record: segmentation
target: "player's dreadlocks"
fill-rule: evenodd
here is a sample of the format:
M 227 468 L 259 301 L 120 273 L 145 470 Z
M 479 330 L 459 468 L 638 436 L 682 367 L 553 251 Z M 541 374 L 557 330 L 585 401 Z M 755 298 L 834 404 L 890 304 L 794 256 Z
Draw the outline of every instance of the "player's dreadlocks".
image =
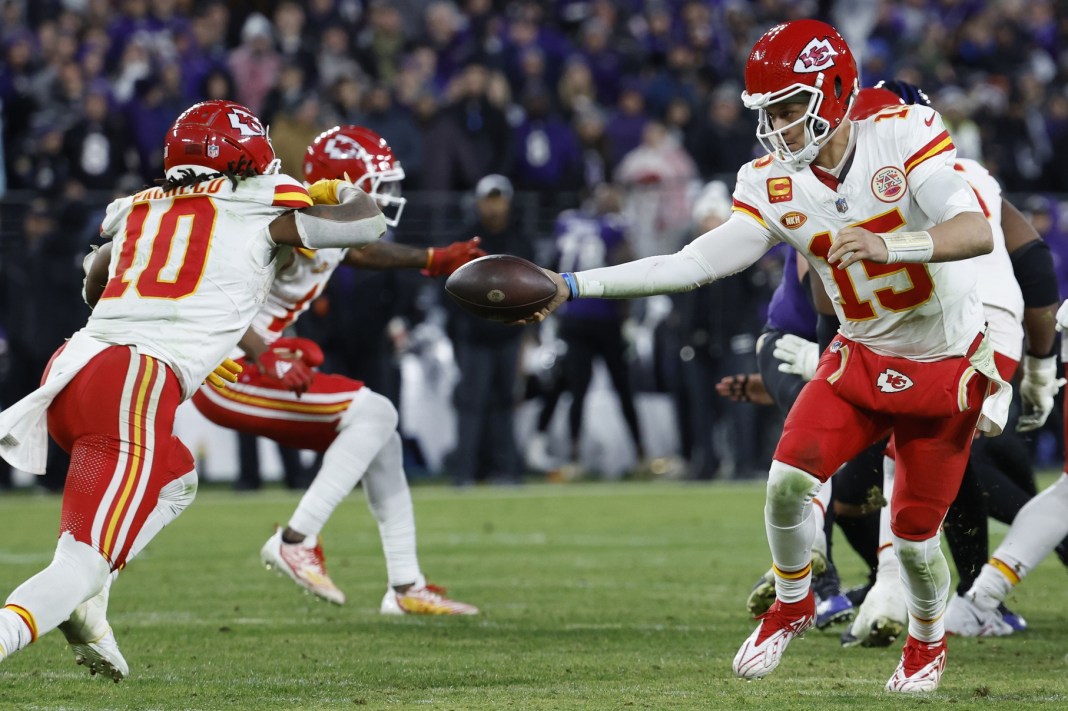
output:
M 232 160 L 228 163 L 226 171 L 207 174 L 199 174 L 188 168 L 177 171 L 179 176 L 159 179 L 156 182 L 165 192 L 180 187 L 187 187 L 222 177 L 228 178 L 236 189 L 239 180 L 259 175 L 251 162 L 242 156 L 236 163 Z

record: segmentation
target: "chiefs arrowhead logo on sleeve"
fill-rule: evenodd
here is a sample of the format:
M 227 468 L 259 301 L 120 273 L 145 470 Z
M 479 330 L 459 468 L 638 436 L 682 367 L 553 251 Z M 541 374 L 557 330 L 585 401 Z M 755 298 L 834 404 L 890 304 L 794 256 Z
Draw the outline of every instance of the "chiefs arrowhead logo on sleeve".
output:
M 820 39 L 814 38 L 804 48 L 793 65 L 793 71 L 797 73 L 810 73 L 823 71 L 835 65 L 833 57 L 838 54 L 831 45 L 828 39 Z
M 790 178 L 786 177 L 780 177 L 778 178 L 769 178 L 767 181 L 767 189 L 769 202 L 774 203 L 790 201 L 792 198 L 792 183 Z

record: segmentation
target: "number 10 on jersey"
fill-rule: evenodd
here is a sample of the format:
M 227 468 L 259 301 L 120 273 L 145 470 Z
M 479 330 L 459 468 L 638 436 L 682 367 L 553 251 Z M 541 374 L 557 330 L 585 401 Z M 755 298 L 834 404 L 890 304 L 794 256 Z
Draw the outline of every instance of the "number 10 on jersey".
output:
M 203 273 L 214 230 L 216 208 L 211 198 L 200 195 L 174 197 L 173 204 L 161 215 L 156 233 L 148 237 L 144 233 L 145 224 L 152 208 L 160 206 L 158 202 L 141 202 L 133 205 L 127 221 L 115 274 L 108 282 L 100 299 L 118 298 L 124 295 L 131 281 L 127 277 L 134 265 L 138 244 L 147 241 L 149 245 L 147 260 L 134 281 L 137 293 L 144 298 L 179 299 L 188 296 L 196 291 Z M 185 249 L 178 260 L 171 256 L 176 242 L 185 242 Z M 173 279 L 165 278 L 162 272 L 177 261 Z

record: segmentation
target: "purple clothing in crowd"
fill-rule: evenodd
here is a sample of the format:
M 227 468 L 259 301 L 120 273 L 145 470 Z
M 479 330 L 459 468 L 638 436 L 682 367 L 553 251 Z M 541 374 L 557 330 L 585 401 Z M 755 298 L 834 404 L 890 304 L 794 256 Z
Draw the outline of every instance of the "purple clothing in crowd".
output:
M 812 341 L 817 341 L 817 315 L 803 286 L 797 278 L 797 254 L 795 250 L 787 249 L 784 261 L 782 281 L 773 294 L 768 309 L 767 326 Z
M 578 188 L 581 178 L 581 157 L 577 137 L 569 124 L 555 117 L 550 117 L 543 119 L 534 119 L 526 121 L 515 130 L 515 173 L 517 187 L 522 190 L 573 190 Z
M 596 215 L 576 210 L 569 210 L 559 214 L 554 231 L 557 252 L 559 257 L 558 270 L 564 273 L 610 266 L 612 253 L 626 242 L 626 224 L 618 214 Z M 621 301 L 612 299 L 582 299 L 565 303 L 558 312 L 562 318 L 577 319 L 619 320 Z

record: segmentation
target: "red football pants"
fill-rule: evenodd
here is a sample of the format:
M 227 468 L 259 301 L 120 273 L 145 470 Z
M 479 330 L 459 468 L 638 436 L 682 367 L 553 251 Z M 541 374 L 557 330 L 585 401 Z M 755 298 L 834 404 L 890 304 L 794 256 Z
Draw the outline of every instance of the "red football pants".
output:
M 934 536 L 958 491 L 970 451 L 970 443 L 979 418 L 988 382 L 985 376 L 977 373 L 966 382 L 964 396 L 968 408 L 952 416 L 932 417 L 891 413 L 859 406 L 844 397 L 840 391 L 841 379 L 832 383 L 836 374 L 843 378 L 866 375 L 864 370 L 840 373 L 838 353 L 828 350 L 822 358 L 815 378 L 804 387 L 788 415 L 774 458 L 826 481 L 844 463 L 892 432 L 895 440 L 897 465 L 893 498 L 891 502 L 891 528 L 901 538 L 920 541 Z M 913 375 L 938 364 L 915 363 Z M 853 358 L 864 355 L 858 350 L 865 347 L 850 343 Z
M 340 375 L 316 372 L 309 390 L 299 397 L 277 381 L 264 376 L 250 360 L 243 358 L 238 361 L 244 368 L 238 382 L 221 389 L 206 383 L 194 394 L 192 401 L 199 411 L 212 422 L 223 427 L 258 436 L 266 437 L 288 447 L 325 451 L 337 436 L 337 424 L 364 383 Z
M 194 469 L 194 460 L 186 447 L 172 433 L 175 410 L 181 401 L 181 388 L 173 371 L 159 360 L 139 354 L 130 346 L 112 346 L 94 357 L 53 401 L 47 413 L 50 436 L 72 457 L 64 492 L 60 530 L 101 552 L 115 570 L 123 566 L 134 541 L 157 502 L 161 487 Z

